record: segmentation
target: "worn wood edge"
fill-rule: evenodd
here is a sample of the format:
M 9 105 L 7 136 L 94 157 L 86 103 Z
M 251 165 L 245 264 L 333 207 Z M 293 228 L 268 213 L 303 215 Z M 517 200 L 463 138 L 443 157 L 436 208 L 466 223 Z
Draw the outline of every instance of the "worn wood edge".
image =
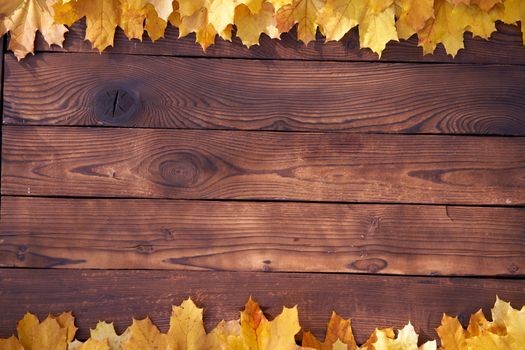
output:
M 410 320 L 420 334 L 421 341 L 437 337 L 434 329 L 438 326 L 443 313 L 460 316 L 460 320 L 465 324 L 469 315 L 482 307 L 487 313 L 498 295 L 518 308 L 525 304 L 525 288 L 522 280 L 406 277 L 334 274 L 213 272 L 180 272 L 148 270 L 119 271 L 26 269 L 0 269 L 0 308 L 3 314 L 0 320 L 0 337 L 10 336 L 15 330 L 16 323 L 27 310 L 41 317 L 71 309 L 77 317 L 78 337 L 83 340 L 88 337 L 89 329 L 102 319 L 115 322 L 116 328 L 121 332 L 128 326 L 132 318 L 143 318 L 148 314 L 163 332 L 168 328 L 171 304 L 177 304 L 190 295 L 200 307 L 205 307 L 204 317 L 208 331 L 222 319 L 236 319 L 249 295 L 253 295 L 271 319 L 281 312 L 283 305 L 290 307 L 297 304 L 303 329 L 311 330 L 319 336 L 323 336 L 331 311 L 335 310 L 344 317 L 350 317 L 358 342 L 362 344 L 375 327 L 392 326 L 399 329 Z
M 490 205 L 517 206 L 525 204 L 523 177 L 525 138 L 482 138 L 458 136 L 412 135 L 373 135 L 330 133 L 296 133 L 225 131 L 167 130 L 109 128 L 3 126 L 3 143 L 2 194 L 15 195 L 195 199 L 216 199 L 375 203 Z
M 74 61 L 68 53 L 36 55 L 20 63 L 10 56 L 6 61 L 5 102 L 3 124 L 15 125 L 106 126 L 184 129 L 259 130 L 325 132 L 412 134 L 503 135 L 515 136 L 525 135 L 525 102 L 522 98 L 525 92 L 521 82 L 525 77 L 525 66 L 431 65 L 365 63 L 264 61 L 258 60 L 191 59 L 172 57 L 148 57 L 128 55 L 103 55 L 77 54 Z M 462 84 L 451 85 L 450 80 L 461 80 Z M 35 88 L 27 89 L 28 84 Z
M 409 275 L 434 275 L 522 276 L 525 264 L 525 208 L 492 208 L 445 206 L 255 202 L 51 198 L 26 197 L 2 197 L 0 232 L 0 266 L 42 268 L 147 269 L 309 272 L 379 273 Z
M 107 49 L 104 53 L 119 53 L 149 55 L 204 57 L 252 58 L 275 59 L 361 61 L 378 61 L 379 56 L 368 49 L 360 50 L 358 32 L 354 27 L 340 42 L 325 42 L 324 38 L 318 33 L 316 41 L 310 43 L 306 46 L 296 39 L 295 28 L 281 36 L 281 40 L 271 39 L 265 35 L 261 36 L 260 44 L 247 48 L 234 36 L 232 42 L 217 38 L 216 43 L 203 52 L 195 42 L 194 33 L 178 40 L 178 29 L 169 25 L 164 38 L 153 43 L 145 35 L 142 41 L 127 39 L 121 29 L 116 29 L 115 46 Z M 389 42 L 379 61 L 390 62 L 422 62 L 431 63 L 444 62 L 448 63 L 525 64 L 525 49 L 522 44 L 521 29 L 516 25 L 508 25 L 498 21 L 496 25 L 497 31 L 493 33 L 490 40 L 474 37 L 469 32 L 465 33 L 465 49 L 459 51 L 455 58 L 445 52 L 443 45 L 439 44 L 434 55 L 423 55 L 422 48 L 417 46 L 417 37 L 413 36 L 408 40 L 397 42 Z M 64 48 L 54 45 L 50 48 L 39 33 L 37 37 L 36 52 L 62 51 L 69 52 L 99 52 L 92 48 L 90 43 L 84 40 L 85 22 L 81 21 L 74 24 L 66 35 Z

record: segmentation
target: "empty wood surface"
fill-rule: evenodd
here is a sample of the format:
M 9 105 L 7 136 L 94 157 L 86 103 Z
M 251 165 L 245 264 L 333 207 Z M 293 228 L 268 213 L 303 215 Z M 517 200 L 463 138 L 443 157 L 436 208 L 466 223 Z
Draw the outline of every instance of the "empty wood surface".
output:
M 236 319 L 250 294 L 262 305 L 264 311 L 272 318 L 282 311 L 283 304 L 289 307 L 298 304 L 302 329 L 309 329 L 319 336 L 323 336 L 331 311 L 335 310 L 344 317 L 351 317 L 357 340 L 362 343 L 376 327 L 394 326 L 399 329 L 410 320 L 424 340 L 437 337 L 434 328 L 439 325 L 443 312 L 459 316 L 463 322 L 467 321 L 470 314 L 482 308 L 488 313 L 495 302 L 496 295 L 518 307 L 525 304 L 525 288 L 522 280 L 492 279 L 432 278 L 333 274 L 250 273 L 236 272 L 181 272 L 150 270 L 106 270 L 0 269 L 0 307 L 2 314 L 0 321 L 0 337 L 6 337 L 15 331 L 16 323 L 26 311 L 34 312 L 40 317 L 71 309 L 77 316 L 80 340 L 88 337 L 90 327 L 94 327 L 99 320 L 114 321 L 118 330 L 123 331 L 131 322 L 131 317 L 142 318 L 149 314 L 152 319 L 163 331 L 167 331 L 172 304 L 178 304 L 190 295 L 198 305 L 205 308 L 204 315 L 206 325 L 209 331 L 222 319 Z
M 525 209 L 396 205 L 354 205 L 306 203 L 178 201 L 162 200 L 123 200 L 4 197 L 2 201 L 0 243 L 0 266 L 34 267 L 138 269 L 189 269 L 247 271 L 338 272 L 359 272 L 419 275 L 522 275 L 525 264 Z
M 115 47 L 106 49 L 105 53 L 119 53 L 149 55 L 162 55 L 208 57 L 320 60 L 365 61 L 372 60 L 377 61 L 379 56 L 368 49 L 360 50 L 357 28 L 351 31 L 339 42 L 325 42 L 319 34 L 317 41 L 311 43 L 307 46 L 296 40 L 295 30 L 282 35 L 281 40 L 271 39 L 265 35 L 261 36 L 260 44 L 249 49 L 243 46 L 239 39 L 234 38 L 233 43 L 217 38 L 216 43 L 203 52 L 199 45 L 195 43 L 195 38 L 193 34 L 178 40 L 178 30 L 169 25 L 164 38 L 153 43 L 145 35 L 142 42 L 135 40 L 128 40 L 121 30 L 117 30 L 115 41 Z M 440 62 L 525 64 L 525 55 L 520 28 L 516 26 L 503 24 L 499 22 L 495 25 L 499 30 L 492 34 L 491 40 L 485 40 L 478 37 L 474 37 L 469 33 L 465 33 L 465 49 L 459 51 L 458 55 L 454 58 L 446 53 L 441 44 L 433 55 L 423 55 L 421 47 L 417 47 L 417 37 L 413 36 L 409 41 L 390 42 L 382 54 L 381 61 L 414 62 Z M 97 52 L 92 49 L 90 42 L 84 40 L 85 25 L 83 21 L 73 25 L 67 34 L 63 49 L 57 46 L 49 47 L 40 36 L 37 42 L 37 51 Z
M 525 138 L 516 138 L 419 135 L 371 135 L 336 133 L 302 133 L 106 128 L 3 126 L 2 194 L 13 195 L 167 198 L 188 199 L 246 199 L 453 204 L 520 205 L 525 204 Z
M 385 63 L 242 60 L 78 54 L 40 54 L 19 62 L 10 54 L 6 61 L 4 123 L 44 125 L 113 125 L 130 127 L 212 129 L 343 131 L 352 132 L 525 135 L 525 66 L 441 65 L 389 64 Z

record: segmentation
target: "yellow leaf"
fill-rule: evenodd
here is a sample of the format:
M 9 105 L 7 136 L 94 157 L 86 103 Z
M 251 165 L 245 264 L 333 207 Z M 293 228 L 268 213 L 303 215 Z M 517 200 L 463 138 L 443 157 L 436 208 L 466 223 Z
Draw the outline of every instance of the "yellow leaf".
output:
M 156 11 L 151 4 L 147 4 L 144 9 L 146 17 L 144 29 L 147 31 L 149 37 L 153 42 L 159 39 L 164 37 L 164 35 L 167 25 L 167 21 L 158 16 Z
M 455 11 L 461 11 L 460 15 L 464 17 L 466 25 L 466 30 L 467 30 L 473 33 L 473 35 L 488 39 L 492 33 L 496 31 L 496 26 L 489 13 L 483 11 L 477 6 L 471 6 L 461 5 L 456 7 Z
M 471 315 L 470 319 L 469 324 L 465 333 L 465 337 L 468 338 L 485 334 L 485 333 L 490 332 L 499 335 L 506 335 L 506 327 L 497 325 L 493 322 L 489 322 L 485 317 L 481 309 L 475 313 Z
M 521 25 L 523 38 L 523 42 L 525 43 L 525 25 L 523 24 L 525 21 L 525 1 L 519 0 L 505 0 L 504 5 L 504 13 L 501 19 L 506 23 L 512 24 L 521 21 Z
M 466 26 L 465 19 L 462 15 L 461 11 L 454 11 L 456 6 L 445 0 L 435 0 L 434 6 L 435 10 L 435 17 L 428 20 L 424 28 L 418 32 L 419 41 L 419 45 L 423 47 L 424 54 L 429 54 L 433 53 L 438 43 L 442 42 L 447 52 L 453 56 L 455 56 L 459 50 L 464 47 L 463 37 Z
M 128 0 L 122 2 L 121 12 L 119 16 L 120 20 L 117 19 L 119 25 L 123 30 L 126 36 L 130 39 L 137 39 L 142 40 L 144 29 L 144 23 L 146 16 L 144 8 L 143 0 Z
M 173 11 L 173 0 L 143 0 L 143 7 L 148 5 L 148 4 L 152 5 L 159 18 L 166 22 Z
M 112 323 L 101 322 L 96 325 L 95 329 L 90 329 L 90 335 L 93 340 L 103 341 L 107 341 L 109 346 L 109 350 L 123 350 L 122 343 L 128 341 L 130 336 L 130 331 L 129 327 L 121 336 L 117 334 Z
M 51 316 L 57 321 L 61 328 L 65 328 L 67 332 L 67 341 L 68 343 L 72 341 L 73 341 L 75 334 L 78 329 L 75 325 L 75 319 L 71 311 L 69 312 L 64 312 L 59 315 L 55 317 Z
M 14 336 L 9 337 L 11 338 L 4 339 L 0 339 L 0 350 L 24 350 L 23 346 L 21 344 L 18 339 Z
M 363 48 L 369 48 L 380 55 L 385 48 L 387 43 L 392 40 L 397 41 L 398 39 L 395 23 L 395 9 L 392 1 L 384 1 L 384 6 L 387 7 L 372 11 L 374 7 L 369 5 L 368 11 L 360 22 L 359 26 L 360 46 Z M 381 0 L 373 0 L 377 2 Z
M 38 326 L 40 322 L 36 316 L 28 312 L 24 316 L 17 324 L 17 328 L 18 338 L 25 350 L 33 350 L 33 335 L 34 329 Z
M 221 350 L 225 349 L 232 350 L 237 350 L 235 349 L 244 350 L 242 339 L 241 341 L 240 335 L 241 329 L 239 320 L 233 320 L 231 321 L 221 321 L 207 336 L 207 349 L 212 350 Z
M 129 328 L 129 339 L 122 343 L 122 350 L 168 350 L 166 334 L 162 334 L 149 318 L 146 318 L 142 320 L 136 320 L 134 319 L 132 324 Z
M 514 350 L 507 336 L 502 336 L 491 333 L 488 333 L 481 335 L 470 338 L 465 341 L 469 350 Z M 515 348 L 516 350 L 519 348 Z
M 209 0 L 210 4 L 208 8 L 209 23 L 211 23 L 217 32 L 220 33 L 226 29 L 228 25 L 233 24 L 234 20 L 235 7 L 237 6 L 237 0 Z
M 494 308 L 492 310 L 492 316 L 494 324 L 501 328 L 505 328 L 510 342 L 514 348 L 518 349 L 518 346 L 525 344 L 525 308 L 518 310 L 514 309 L 509 303 L 497 298 Z
M 441 324 L 436 330 L 441 340 L 442 350 L 467 350 L 467 346 L 465 336 L 465 331 L 461 325 L 457 317 L 454 318 L 444 314 L 442 319 Z
M 81 343 L 77 341 L 76 343 L 71 343 L 68 348 L 68 350 L 110 350 L 107 339 L 102 341 L 92 339 L 88 339 L 85 343 Z
M 179 29 L 179 37 L 183 37 L 193 32 L 197 33 L 196 34 L 196 42 L 200 44 L 204 51 L 211 45 L 215 42 L 215 38 L 217 33 L 214 27 L 208 22 L 207 9 L 202 7 L 201 9 L 190 16 L 185 16 L 181 17 Z
M 434 16 L 434 0 L 420 0 L 416 1 L 412 0 L 395 0 L 396 8 L 396 18 L 397 16 L 396 26 L 399 38 L 403 39 L 407 39 L 423 28 L 428 20 Z
M 404 328 L 398 331 L 397 337 L 395 336 L 393 331 L 391 328 L 383 329 L 376 329 L 373 334 L 367 342 L 365 349 L 384 350 L 418 350 L 418 336 L 410 322 Z M 428 342 L 419 349 L 426 350 L 436 350 L 436 342 Z
M 320 350 L 328 350 L 333 349 L 332 345 L 339 341 L 345 345 L 345 349 L 351 350 L 358 349 L 352 332 L 350 319 L 345 320 L 334 312 L 333 312 L 328 324 L 324 342 L 322 343 L 316 339 L 314 335 L 309 332 L 305 332 L 303 336 L 302 345 L 304 347 L 308 347 Z
M 240 337 L 245 346 L 244 348 L 250 350 L 296 350 L 296 345 L 294 336 L 300 329 L 298 318 L 297 307 L 291 308 L 283 308 L 283 312 L 270 322 L 267 320 L 258 304 L 250 297 L 244 309 L 241 313 L 241 333 Z
M 237 35 L 246 46 L 258 45 L 261 33 L 264 33 L 271 38 L 276 38 L 279 36 L 279 32 L 276 26 L 276 20 L 273 6 L 269 3 L 265 3 L 258 13 L 253 14 L 247 6 L 242 4 L 235 9 L 235 23 L 237 27 Z
M 1 35 L 5 32 L 10 32 L 9 49 L 13 51 L 18 60 L 24 57 L 29 53 L 33 53 L 36 31 L 40 31 L 46 42 L 50 45 L 55 44 L 61 46 L 64 40 L 64 34 L 68 31 L 65 26 L 54 23 L 53 16 L 53 6 L 54 0 L 25 0 L 16 7 L 12 6 L 4 5 L 7 10 L 12 10 L 13 12 L 5 14 L 1 20 Z
M 32 349 L 37 350 L 67 350 L 67 328 L 61 328 L 57 320 L 51 317 L 48 317 L 41 323 L 33 328 L 33 332 L 32 336 L 33 340 Z
M 189 297 L 188 299 L 183 301 L 181 305 L 172 307 L 172 314 L 170 320 L 170 327 L 168 333 L 168 342 L 172 350 L 202 350 L 206 349 L 206 335 L 203 323 L 203 310 L 197 307 Z
M 325 35 L 327 40 L 340 40 L 349 30 L 358 25 L 362 15 L 364 7 L 363 8 L 364 1 L 358 0 L 327 0 L 326 4 L 319 14 L 318 22 L 322 29 L 323 34 Z
M 208 0 L 178 0 L 179 12 L 181 17 L 187 17 L 191 16 L 201 9 L 206 8 Z
M 277 27 L 281 32 L 285 32 L 289 30 L 297 23 L 297 38 L 307 44 L 311 41 L 315 40 L 316 31 L 318 26 L 317 19 L 320 11 L 326 2 L 323 0 L 294 0 L 291 4 L 285 5 L 280 8 L 277 13 Z

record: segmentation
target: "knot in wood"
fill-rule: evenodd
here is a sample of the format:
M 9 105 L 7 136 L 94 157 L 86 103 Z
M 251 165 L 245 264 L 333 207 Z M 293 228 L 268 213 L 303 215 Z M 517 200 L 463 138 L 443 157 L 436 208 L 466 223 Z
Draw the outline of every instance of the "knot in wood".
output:
M 135 115 L 138 109 L 138 97 L 132 92 L 120 87 L 112 87 L 101 91 L 95 96 L 95 101 L 94 108 L 95 118 L 103 124 L 118 125 L 126 125 Z

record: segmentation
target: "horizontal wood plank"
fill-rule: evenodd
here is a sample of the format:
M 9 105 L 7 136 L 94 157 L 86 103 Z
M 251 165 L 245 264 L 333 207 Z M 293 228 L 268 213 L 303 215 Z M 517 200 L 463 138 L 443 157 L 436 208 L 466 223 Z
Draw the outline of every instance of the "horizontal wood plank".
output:
M 492 138 L 420 135 L 382 135 L 224 131 L 168 130 L 109 128 L 3 126 L 2 195 L 17 195 L 166 198 L 187 199 L 244 199 L 414 203 L 451 204 L 525 205 L 525 138 Z
M 216 44 L 209 47 L 205 53 L 195 41 L 194 34 L 178 40 L 178 30 L 169 25 L 164 38 L 153 43 L 145 36 L 142 42 L 127 39 L 121 30 L 117 30 L 115 41 L 115 47 L 107 49 L 106 53 L 119 53 L 149 55 L 191 56 L 200 57 L 260 58 L 271 59 L 362 61 L 378 60 L 378 55 L 367 49 L 360 50 L 357 29 L 352 30 L 339 42 L 332 42 L 324 43 L 324 39 L 319 35 L 316 41 L 311 43 L 307 46 L 296 40 L 295 30 L 282 35 L 281 40 L 271 39 L 265 35 L 261 36 L 260 45 L 247 48 L 236 38 L 231 42 L 217 38 Z M 454 58 L 446 53 L 441 44 L 433 55 L 423 55 L 421 47 L 417 47 L 417 37 L 415 36 L 406 41 L 390 42 L 382 55 L 381 60 L 393 62 L 440 62 L 525 64 L 525 50 L 523 46 L 521 32 L 518 26 L 497 23 L 497 32 L 493 33 L 491 39 L 487 41 L 478 37 L 474 37 L 469 33 L 465 33 L 465 49 L 459 51 L 458 55 Z M 37 43 L 37 51 L 93 52 L 91 44 L 84 40 L 85 22 L 78 22 L 72 26 L 67 34 L 64 49 L 57 46 L 49 47 L 40 35 Z
M 525 209 L 395 205 L 343 205 L 339 204 L 138 200 L 69 199 L 24 197 L 3 197 L 1 211 L 0 266 L 30 267 L 205 270 L 319 272 L 358 272 L 421 275 L 522 275 L 525 264 Z
M 487 313 L 498 295 L 502 299 L 511 301 L 516 308 L 525 304 L 525 289 L 523 280 L 442 278 L 438 277 L 430 278 L 362 275 L 217 272 L 181 272 L 150 270 L 105 270 L 84 270 L 0 269 L 0 307 L 2 314 L 0 321 L 0 337 L 6 337 L 15 331 L 16 323 L 28 309 L 43 318 L 50 312 L 73 310 L 80 328 L 78 333 L 80 338 L 87 338 L 90 329 L 101 319 L 115 322 L 117 329 L 121 331 L 130 324 L 131 317 L 140 318 L 150 315 L 155 323 L 164 331 L 168 328 L 171 305 L 191 296 L 198 305 L 205 308 L 204 316 L 207 328 L 212 328 L 222 319 L 235 319 L 250 294 L 258 300 L 269 317 L 275 317 L 286 306 L 298 305 L 301 324 L 304 329 L 309 329 L 319 336 L 324 334 L 331 311 L 335 310 L 343 316 L 352 318 L 352 323 L 358 342 L 363 342 L 375 327 L 393 326 L 400 328 L 410 320 L 421 335 L 422 340 L 437 337 L 434 329 L 439 323 L 443 312 L 459 316 L 464 323 L 470 314 L 482 307 Z
M 41 54 L 18 63 L 11 55 L 6 60 L 4 124 L 58 125 L 111 125 L 131 127 L 209 129 L 339 131 L 351 132 L 525 135 L 525 66 L 435 65 L 293 61 L 198 59 L 120 55 L 62 54 Z

